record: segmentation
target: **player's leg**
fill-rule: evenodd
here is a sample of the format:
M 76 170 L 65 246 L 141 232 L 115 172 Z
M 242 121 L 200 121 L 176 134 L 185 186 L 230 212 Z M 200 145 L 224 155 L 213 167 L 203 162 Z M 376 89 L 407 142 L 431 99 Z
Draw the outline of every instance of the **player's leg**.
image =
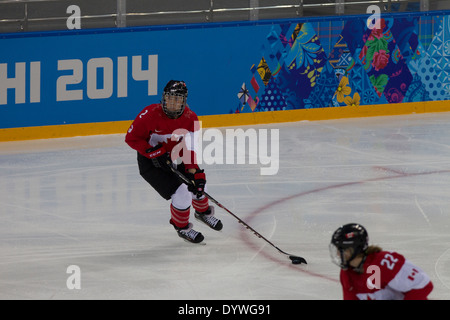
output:
M 190 242 L 198 243 L 203 240 L 203 235 L 200 233 L 192 229 L 192 225 L 189 221 L 191 201 L 192 202 L 191 194 L 187 189 L 187 187 L 176 175 L 169 171 L 154 167 L 152 161 L 138 154 L 138 163 L 140 175 L 166 200 L 171 200 L 170 211 L 171 217 L 169 221 L 174 227 L 179 236 Z
M 213 229 L 218 231 L 222 229 L 223 225 L 221 221 L 214 217 L 214 207 L 209 205 L 208 198 L 204 195 L 198 199 L 195 195 L 192 195 L 192 204 L 195 210 L 195 218 L 204 223 Z M 205 190 L 207 193 L 207 188 L 205 185 Z
M 195 243 L 200 243 L 204 238 L 202 234 L 192 229 L 192 223 L 189 223 L 190 210 L 190 206 L 192 201 L 191 194 L 188 190 L 186 184 L 181 184 L 173 194 L 171 197 L 172 201 L 170 206 L 171 210 L 171 217 L 170 222 L 178 232 L 178 235 L 188 241 Z M 178 209 L 180 208 L 187 208 L 185 209 Z

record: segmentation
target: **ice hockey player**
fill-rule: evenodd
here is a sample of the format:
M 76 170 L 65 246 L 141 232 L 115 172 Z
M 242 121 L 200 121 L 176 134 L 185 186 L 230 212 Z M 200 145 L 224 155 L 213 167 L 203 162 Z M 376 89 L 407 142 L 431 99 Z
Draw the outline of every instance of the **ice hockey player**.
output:
M 343 300 L 426 300 L 433 288 L 433 284 L 426 273 L 397 252 L 385 251 L 379 247 L 368 244 L 368 233 L 361 224 L 351 223 L 339 227 L 333 234 L 329 247 L 332 261 L 341 268 L 340 279 L 343 291 Z
M 196 158 L 196 142 L 199 132 L 198 117 L 187 105 L 188 90 L 184 81 L 170 80 L 165 86 L 160 103 L 152 104 L 144 108 L 133 121 L 125 137 L 125 141 L 129 146 L 137 151 L 137 161 L 140 175 L 165 199 L 170 201 L 170 211 L 171 217 L 169 221 L 173 226 L 180 237 L 190 242 L 199 243 L 204 240 L 204 236 L 199 232 L 193 229 L 193 224 L 189 222 L 191 205 L 195 210 L 194 216 L 214 230 L 221 230 L 223 226 L 220 220 L 214 217 L 214 207 L 209 205 L 208 199 L 204 194 L 206 186 L 206 179 L 204 171 L 199 168 Z M 173 166 L 194 182 L 193 186 L 187 186 L 168 166 Z M 178 159 L 183 161 L 177 165 L 173 162 Z

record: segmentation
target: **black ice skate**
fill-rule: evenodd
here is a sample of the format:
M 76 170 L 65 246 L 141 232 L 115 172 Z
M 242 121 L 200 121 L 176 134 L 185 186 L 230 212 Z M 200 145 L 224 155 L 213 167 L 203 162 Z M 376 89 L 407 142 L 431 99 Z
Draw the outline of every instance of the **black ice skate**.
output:
M 220 220 L 214 217 L 214 208 L 213 206 L 209 206 L 208 210 L 206 212 L 202 213 L 195 211 L 195 218 L 204 223 L 214 230 L 219 231 L 223 228 L 223 225 Z
M 180 237 L 189 242 L 194 243 L 200 243 L 204 240 L 204 236 L 199 232 L 198 232 L 193 229 L 192 230 L 193 225 L 192 223 L 188 223 L 187 227 L 181 228 L 180 228 L 176 226 L 170 221 L 170 222 L 174 227 Z

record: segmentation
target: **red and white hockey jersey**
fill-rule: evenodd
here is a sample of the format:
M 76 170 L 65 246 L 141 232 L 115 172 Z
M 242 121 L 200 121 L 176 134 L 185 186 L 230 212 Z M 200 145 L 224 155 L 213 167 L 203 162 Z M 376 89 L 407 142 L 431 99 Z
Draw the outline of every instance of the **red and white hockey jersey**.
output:
M 341 270 L 340 279 L 343 290 L 343 300 L 425 300 L 433 288 L 432 282 L 426 273 L 399 254 L 395 252 L 382 251 L 374 253 L 368 255 L 364 264 L 362 273 L 357 273 L 351 268 L 345 270 Z
M 153 104 L 144 108 L 135 119 L 129 128 L 124 141 L 132 148 L 136 150 L 141 154 L 146 156 L 146 150 L 159 144 L 163 145 L 167 152 L 171 153 L 173 161 L 179 156 L 182 157 L 186 170 L 192 168 L 198 168 L 196 153 L 197 152 L 200 127 L 197 116 L 187 105 L 182 115 L 176 119 L 172 119 L 166 116 L 162 108 L 161 104 Z

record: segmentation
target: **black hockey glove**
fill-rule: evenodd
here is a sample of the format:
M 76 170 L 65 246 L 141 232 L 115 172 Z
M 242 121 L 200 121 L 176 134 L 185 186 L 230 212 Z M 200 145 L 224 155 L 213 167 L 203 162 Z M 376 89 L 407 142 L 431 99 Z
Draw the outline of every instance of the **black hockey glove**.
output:
M 146 157 L 152 160 L 153 165 L 158 168 L 164 169 L 165 170 L 169 170 L 169 166 L 172 164 L 169 153 L 165 151 L 167 150 L 160 144 L 157 145 L 157 146 L 150 148 L 146 150 Z
M 188 190 L 192 192 L 198 198 L 202 197 L 204 190 L 206 182 L 206 177 L 204 171 L 204 170 L 197 169 L 196 173 L 186 173 L 187 178 L 193 182 L 193 184 L 188 185 Z

